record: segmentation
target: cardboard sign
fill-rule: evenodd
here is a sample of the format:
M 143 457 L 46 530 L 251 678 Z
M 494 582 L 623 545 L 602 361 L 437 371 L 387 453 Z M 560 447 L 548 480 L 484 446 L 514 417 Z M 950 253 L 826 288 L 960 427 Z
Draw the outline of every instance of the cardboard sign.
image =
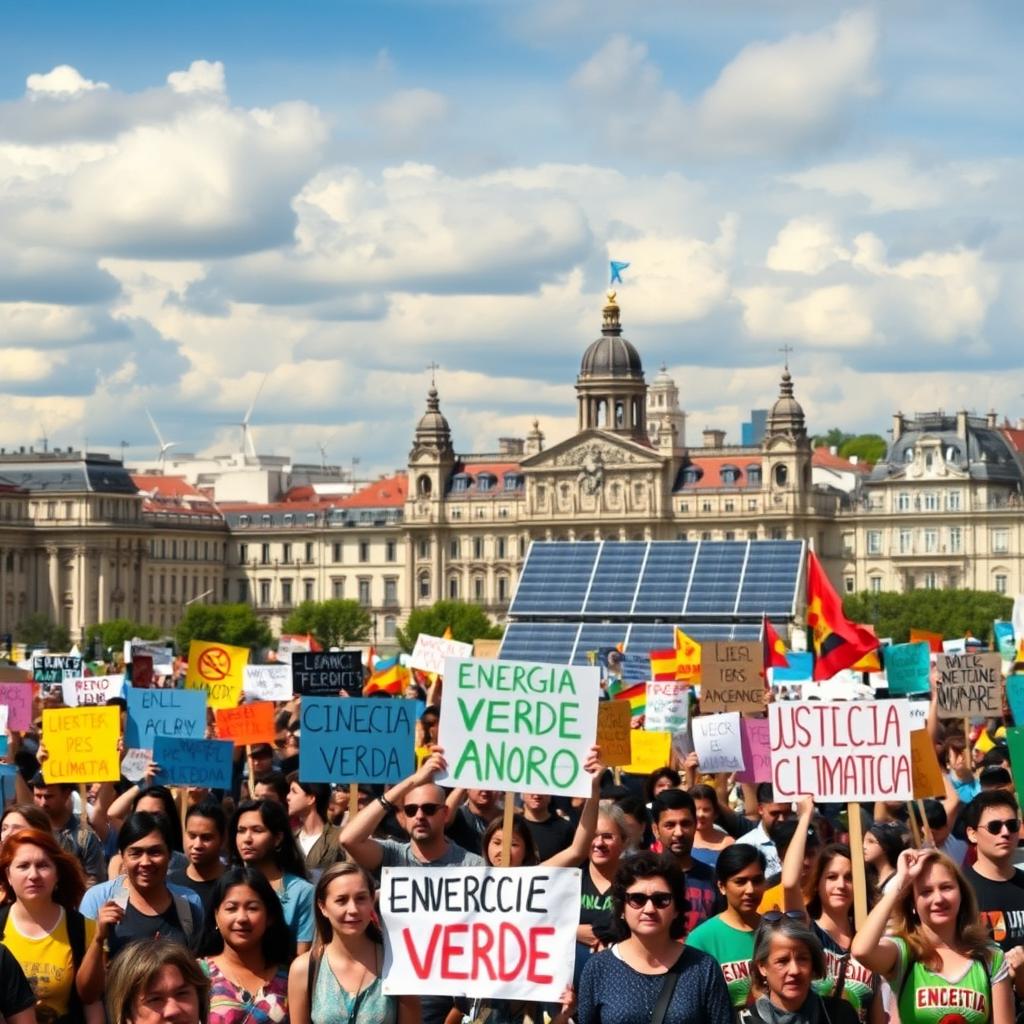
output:
M 263 665 L 246 664 L 243 676 L 243 693 L 251 699 L 262 701 L 288 701 L 293 697 L 291 665 L 285 664 Z
M 719 641 L 702 644 L 702 680 L 700 704 L 701 714 L 734 711 L 760 712 L 764 710 L 765 680 L 763 676 L 763 654 L 761 644 L 757 642 Z
M 914 799 L 944 798 L 945 792 L 942 773 L 931 736 L 926 729 L 910 731 Z
M 790 800 L 809 793 L 818 802 L 872 801 L 876 800 L 905 801 L 913 798 L 908 700 L 902 699 L 882 701 L 808 702 L 776 702 L 768 708 L 772 762 L 772 781 L 777 800 Z
M 930 653 L 934 653 L 939 654 L 943 653 L 943 638 L 942 634 L 919 629 L 911 628 L 909 632 L 909 643 L 924 642 L 928 644 Z
M 472 656 L 481 659 L 497 659 L 499 655 L 502 641 L 498 639 L 489 639 L 479 638 L 474 640 Z
M 216 710 L 215 717 L 218 738 L 231 739 L 236 746 L 255 745 L 265 743 L 273 744 L 276 736 L 275 723 L 275 709 L 271 702 L 252 702 L 236 707 Z
M 1024 726 L 1024 675 L 1018 674 L 1010 674 L 1006 680 L 1006 694 L 1014 724 Z
M 19 770 L 16 765 L 8 764 L 0 764 L 0 799 L 6 805 L 15 801 L 17 792 L 16 785 L 16 776 Z
M 179 738 L 202 739 L 205 735 L 207 718 L 206 711 L 206 693 L 198 691 L 163 689 L 137 690 L 127 686 L 124 691 L 128 713 L 125 734 L 125 745 L 129 748 L 153 749 L 155 737 L 160 736 Z
M 154 681 L 154 665 L 152 655 L 135 652 L 131 665 L 131 685 L 138 688 L 148 688 L 152 686 Z
M 164 786 L 177 785 L 231 790 L 232 776 L 234 743 L 227 740 L 181 739 L 159 736 L 154 739 L 153 759 L 161 769 L 155 777 L 155 782 Z
M 361 652 L 357 650 L 345 650 L 336 652 L 294 652 L 291 659 L 292 685 L 295 694 L 314 696 L 337 696 L 341 691 L 357 697 L 363 693 L 363 674 Z
M 474 645 L 467 643 L 420 633 L 417 638 L 409 663 L 410 667 L 430 673 L 443 674 L 445 658 L 464 659 L 474 657 Z
M 81 677 L 83 670 L 83 660 L 80 656 L 72 655 L 35 655 L 32 660 L 33 679 L 37 682 L 51 685 L 55 684 L 59 685 L 67 678 Z
M 117 747 L 120 734 L 120 708 L 113 707 L 64 709 L 43 709 L 43 737 L 49 756 L 44 767 L 44 776 L 47 782 L 76 784 L 120 780 L 121 774 Z
M 525 662 L 448 659 L 445 664 L 445 694 L 439 719 L 438 742 L 444 749 L 449 771 L 436 777 L 439 784 L 518 792 L 534 792 L 587 797 L 591 791 L 591 779 L 583 768 L 589 749 L 596 741 L 600 675 L 598 667 L 567 666 Z
M 185 685 L 186 690 L 202 691 L 206 694 L 209 707 L 214 708 L 235 707 L 241 700 L 244 668 L 248 660 L 249 652 L 247 648 L 205 641 L 193 640 L 189 646 L 189 657 Z
M 646 703 L 644 728 L 653 731 L 663 731 L 676 732 L 686 729 L 689 716 L 689 688 L 686 683 L 667 681 L 651 681 L 646 684 Z
M 581 871 L 576 868 L 523 867 L 507 869 L 472 867 L 384 868 L 381 873 L 380 912 L 385 938 L 383 989 L 386 995 L 425 994 L 556 1002 L 572 977 L 581 890 Z
M 414 753 L 415 723 L 423 708 L 422 701 L 388 700 L 368 698 L 304 697 L 301 704 L 301 737 L 299 759 L 299 778 L 304 782 L 349 783 L 395 783 L 412 774 L 416 766 Z
M 620 767 L 629 764 L 632 758 L 631 730 L 631 710 L 628 703 L 621 701 L 601 701 L 598 706 L 597 744 L 600 748 L 600 756 L 602 763 L 609 767 Z
M 123 674 L 67 679 L 62 682 L 63 703 L 68 707 L 74 707 L 104 705 L 109 700 L 121 696 L 124 684 Z
M 742 770 L 745 766 L 742 747 L 740 716 L 738 711 L 720 714 L 696 716 L 692 722 L 692 737 L 700 771 L 707 773 L 730 772 Z
M 121 770 L 122 776 L 132 782 L 138 782 L 142 780 L 152 759 L 152 751 L 144 749 L 130 749 L 125 751 L 124 755 L 121 760 Z
M 632 762 L 623 767 L 623 771 L 633 774 L 646 775 L 655 770 L 669 765 L 672 736 L 670 732 L 655 732 L 637 729 L 631 733 Z
M 31 683 L 5 682 L 0 684 L 0 704 L 6 707 L 9 712 L 7 728 L 13 731 L 23 732 L 29 730 L 32 725 L 32 709 L 33 687 Z
M 891 645 L 883 648 L 884 666 L 890 695 L 897 696 L 930 692 L 930 660 L 931 652 L 927 642 Z
M 741 729 L 744 768 L 736 773 L 736 781 L 752 783 L 770 782 L 772 777 L 769 726 L 767 718 L 741 717 L 740 723 Z
M 940 717 L 962 718 L 1002 716 L 1001 658 L 997 652 L 987 653 L 965 653 L 959 654 L 944 654 L 937 656 L 938 684 L 938 712 Z

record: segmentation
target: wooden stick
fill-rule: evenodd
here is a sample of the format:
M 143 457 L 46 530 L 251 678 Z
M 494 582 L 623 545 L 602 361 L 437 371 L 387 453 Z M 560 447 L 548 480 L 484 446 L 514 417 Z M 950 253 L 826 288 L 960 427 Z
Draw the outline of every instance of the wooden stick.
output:
M 621 786 L 621 768 L 617 766 L 613 768 L 613 778 L 615 786 Z
M 181 816 L 182 836 L 184 837 L 186 829 L 186 822 L 188 811 L 188 800 L 187 787 L 181 787 L 179 792 L 180 794 L 180 810 Z
M 921 834 L 916 815 L 913 801 L 908 801 L 907 804 L 909 814 L 908 819 L 915 849 L 921 849 Z
M 924 800 L 920 798 L 917 801 L 917 806 L 919 810 L 921 818 L 921 826 L 923 831 L 925 843 L 929 846 L 935 847 L 934 838 L 926 817 L 924 804 Z
M 863 826 L 860 805 L 856 802 L 849 802 L 847 806 L 849 829 L 849 843 L 852 860 L 854 895 L 854 914 L 856 928 L 861 928 L 867 916 L 867 895 L 865 866 L 863 848 Z
M 246 745 L 246 755 L 248 767 L 248 787 L 250 799 L 255 799 L 255 789 L 256 781 L 254 775 L 254 764 L 252 756 L 252 745 Z
M 515 809 L 514 793 L 507 792 L 505 796 L 502 829 L 502 844 L 501 867 L 506 868 L 511 866 L 511 852 L 512 828 Z
M 348 815 L 349 821 L 358 811 L 358 806 L 359 784 L 354 782 L 349 784 L 348 809 Z

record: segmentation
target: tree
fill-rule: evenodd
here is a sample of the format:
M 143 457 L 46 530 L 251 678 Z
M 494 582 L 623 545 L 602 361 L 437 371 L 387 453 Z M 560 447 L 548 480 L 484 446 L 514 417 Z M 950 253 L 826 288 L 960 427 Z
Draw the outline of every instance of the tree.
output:
M 476 639 L 500 639 L 504 632 L 503 627 L 494 624 L 482 609 L 477 605 L 458 601 L 442 600 L 430 607 L 412 611 L 404 627 L 396 630 L 396 637 L 402 649 L 411 653 L 420 632 L 441 637 L 449 627 L 453 639 L 465 642 L 471 642 Z
M 887 450 L 887 441 L 878 434 L 863 434 L 846 440 L 839 448 L 838 453 L 845 458 L 856 456 L 862 462 L 873 464 L 878 462 L 884 457 Z
M 994 620 L 1009 618 L 1013 603 L 1011 598 L 992 592 L 968 590 L 942 590 L 920 589 L 903 593 L 881 592 L 864 592 L 844 598 L 844 609 L 848 617 L 858 622 L 872 625 L 880 637 L 890 637 L 897 643 L 907 642 L 911 627 L 939 633 L 948 638 L 964 637 L 969 633 L 980 639 L 989 638 Z
M 53 651 L 67 651 L 71 645 L 70 631 L 64 625 L 53 623 L 45 613 L 31 613 L 17 627 L 15 633 L 15 639 L 29 646 L 39 646 L 44 645 Z
M 320 602 L 304 600 L 282 623 L 282 632 L 290 634 L 312 634 L 319 643 L 326 648 L 362 643 L 369 640 L 372 627 L 372 618 L 357 601 L 350 599 L 333 599 Z
M 815 435 L 812 439 L 812 444 L 816 447 L 820 446 L 841 448 L 844 443 L 855 436 L 848 433 L 837 427 L 833 427 L 823 435 Z
M 83 646 L 85 650 L 92 651 L 98 637 L 102 648 L 121 650 L 125 642 L 137 637 L 144 640 L 156 640 L 163 634 L 158 627 L 141 625 L 128 619 L 117 619 L 87 627 Z
M 197 603 L 188 606 L 185 616 L 178 624 L 175 634 L 180 653 L 185 654 L 191 640 L 208 640 L 227 644 L 253 648 L 270 646 L 273 639 L 270 629 L 255 613 L 249 604 L 203 604 Z

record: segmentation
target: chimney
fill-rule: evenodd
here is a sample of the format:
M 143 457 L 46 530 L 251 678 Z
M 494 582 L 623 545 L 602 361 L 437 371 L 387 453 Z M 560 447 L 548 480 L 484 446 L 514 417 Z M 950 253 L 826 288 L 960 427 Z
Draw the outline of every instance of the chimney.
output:
M 996 429 L 998 425 L 998 416 L 996 410 L 990 410 L 987 414 L 986 419 L 988 429 Z
M 507 437 L 498 438 L 499 453 L 503 455 L 522 455 L 525 447 L 525 442 L 523 438 Z
M 966 410 L 959 410 L 956 414 L 956 429 L 958 437 L 966 441 L 967 435 L 968 414 Z
M 848 457 L 848 461 L 853 465 L 857 465 L 859 462 L 859 455 L 853 454 Z
M 838 456 L 838 447 L 834 445 L 829 446 L 829 451 L 830 455 L 834 456 Z
M 902 412 L 898 412 L 894 415 L 893 420 L 892 431 L 894 443 L 900 439 L 904 431 L 904 421 Z
M 724 430 L 709 428 L 705 428 L 703 432 L 703 447 L 714 449 L 723 448 L 726 434 Z

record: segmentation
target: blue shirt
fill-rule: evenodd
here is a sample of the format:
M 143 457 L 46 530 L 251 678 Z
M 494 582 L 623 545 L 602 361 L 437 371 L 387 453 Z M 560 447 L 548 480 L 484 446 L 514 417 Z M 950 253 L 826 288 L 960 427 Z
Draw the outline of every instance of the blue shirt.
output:
M 285 873 L 282 879 L 282 889 L 274 888 L 281 902 L 284 920 L 296 942 L 312 943 L 315 927 L 313 909 L 314 886 L 300 877 Z
M 948 778 L 956 792 L 961 803 L 965 805 L 981 792 L 981 787 L 980 782 L 977 778 L 972 776 L 969 780 L 961 780 L 958 776 L 953 773 L 949 773 Z

